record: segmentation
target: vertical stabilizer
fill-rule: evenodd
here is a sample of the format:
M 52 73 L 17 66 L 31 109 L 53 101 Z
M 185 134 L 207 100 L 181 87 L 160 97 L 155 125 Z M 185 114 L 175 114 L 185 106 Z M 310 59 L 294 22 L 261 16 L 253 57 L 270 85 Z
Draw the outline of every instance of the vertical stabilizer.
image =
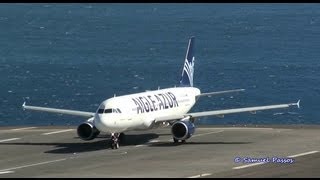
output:
M 181 87 L 182 86 L 188 86 L 193 87 L 193 83 L 194 67 L 194 59 L 195 61 L 194 52 L 194 42 L 195 37 L 190 37 L 188 47 L 185 59 L 184 68 L 183 66 L 182 74 L 180 82 Z

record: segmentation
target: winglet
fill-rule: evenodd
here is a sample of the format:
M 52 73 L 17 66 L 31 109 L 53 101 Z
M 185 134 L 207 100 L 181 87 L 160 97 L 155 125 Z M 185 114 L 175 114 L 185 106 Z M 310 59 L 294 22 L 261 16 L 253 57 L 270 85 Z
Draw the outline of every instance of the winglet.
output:
M 295 103 L 287 104 L 290 106 L 298 106 L 296 107 L 300 108 L 300 101 L 299 99 L 297 103 Z
M 300 107 L 300 98 L 296 104 L 299 109 Z
M 26 102 L 25 100 L 22 106 L 23 109 L 25 109 L 25 106 Z

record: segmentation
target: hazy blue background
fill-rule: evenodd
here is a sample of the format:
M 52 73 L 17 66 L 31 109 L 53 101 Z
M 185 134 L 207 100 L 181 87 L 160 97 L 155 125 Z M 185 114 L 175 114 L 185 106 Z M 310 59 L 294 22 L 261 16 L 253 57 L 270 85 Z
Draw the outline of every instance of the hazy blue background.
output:
M 120 95 L 153 89 L 171 87 L 178 84 L 189 38 L 196 35 L 196 56 L 194 84 L 204 92 L 241 88 L 246 88 L 245 92 L 200 99 L 192 111 L 200 111 L 295 102 L 301 98 L 301 109 L 293 108 L 259 112 L 255 115 L 247 113 L 228 115 L 224 118 L 210 117 L 200 119 L 197 123 L 227 124 L 319 124 L 320 80 L 319 64 L 320 30 L 320 4 L 112 4 L 1 4 L 0 11 L 0 125 L 77 125 L 86 119 L 72 116 L 51 114 L 42 112 L 22 111 L 23 96 L 28 98 L 27 103 L 31 105 L 90 111 L 94 112 L 101 101 L 114 95 Z

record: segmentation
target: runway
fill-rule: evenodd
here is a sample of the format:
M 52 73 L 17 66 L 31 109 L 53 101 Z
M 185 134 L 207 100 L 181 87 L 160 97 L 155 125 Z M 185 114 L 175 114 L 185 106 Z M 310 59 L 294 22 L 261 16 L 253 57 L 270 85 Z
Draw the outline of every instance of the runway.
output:
M 147 131 L 126 132 L 125 141 L 118 150 L 111 149 L 108 142 L 110 137 L 105 134 L 101 134 L 95 139 L 91 141 L 84 141 L 78 138 L 76 132 L 76 127 L 61 127 L 57 126 L 35 127 L 0 127 L 0 178 L 43 177 L 135 177 L 175 177 L 179 178 L 224 177 L 320 177 L 318 166 L 320 162 L 320 126 L 275 126 L 240 127 L 210 126 L 199 126 L 194 135 L 184 144 L 173 145 L 169 128 L 156 129 Z M 249 160 L 257 160 L 254 162 L 246 162 Z M 274 157 L 283 162 L 277 162 Z M 270 162 L 260 162 L 264 159 Z

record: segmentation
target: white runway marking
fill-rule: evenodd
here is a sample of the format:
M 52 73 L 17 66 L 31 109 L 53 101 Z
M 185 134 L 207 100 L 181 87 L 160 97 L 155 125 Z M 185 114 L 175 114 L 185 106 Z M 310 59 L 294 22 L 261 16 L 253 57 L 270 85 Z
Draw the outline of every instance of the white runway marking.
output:
M 159 140 L 152 140 L 147 143 L 152 143 L 159 142 Z
M 40 165 L 52 163 L 60 161 L 66 160 L 66 158 L 62 159 L 60 159 L 49 161 L 38 163 L 27 165 L 21 166 L 10 168 L 0 170 L 0 172 L 13 170 L 17 169 L 21 169 L 23 168 L 35 166 Z
M 27 128 L 23 128 L 11 129 L 13 131 L 24 130 L 33 129 L 37 127 L 25 127 Z
M 138 147 L 147 146 L 145 144 L 140 144 L 142 145 L 137 145 L 134 147 Z
M 196 134 L 191 137 L 203 136 L 201 135 L 206 135 L 210 134 L 223 132 L 225 130 L 220 130 L 218 131 L 214 131 L 206 133 L 200 134 Z
M 20 139 L 22 138 L 10 138 L 12 139 L 8 139 L 0 140 L 0 143 L 3 142 L 11 141 Z
M 231 169 L 240 169 L 254 166 L 262 164 L 264 164 L 264 162 L 259 162 L 261 163 L 256 163 L 244 165 L 242 166 L 234 167 Z
M 67 130 L 53 131 L 55 132 L 44 133 L 41 135 L 47 135 L 61 133 L 66 132 L 74 130 L 75 129 L 67 129 Z
M 15 171 L 0 171 L 0 176 L 2 174 L 13 173 Z
M 216 127 L 212 128 L 199 128 L 197 129 L 210 130 L 218 129 L 223 130 L 272 130 L 275 128 L 264 128 L 260 127 L 262 128 L 258 127 L 260 128 L 256 127 Z
M 193 176 L 187 177 L 188 178 L 197 178 L 206 176 L 213 175 L 209 173 L 203 173 L 205 174 L 201 174 Z
M 309 151 L 311 152 L 307 152 L 294 155 L 289 156 L 287 157 L 292 158 L 302 156 L 311 154 L 319 152 L 320 151 Z

